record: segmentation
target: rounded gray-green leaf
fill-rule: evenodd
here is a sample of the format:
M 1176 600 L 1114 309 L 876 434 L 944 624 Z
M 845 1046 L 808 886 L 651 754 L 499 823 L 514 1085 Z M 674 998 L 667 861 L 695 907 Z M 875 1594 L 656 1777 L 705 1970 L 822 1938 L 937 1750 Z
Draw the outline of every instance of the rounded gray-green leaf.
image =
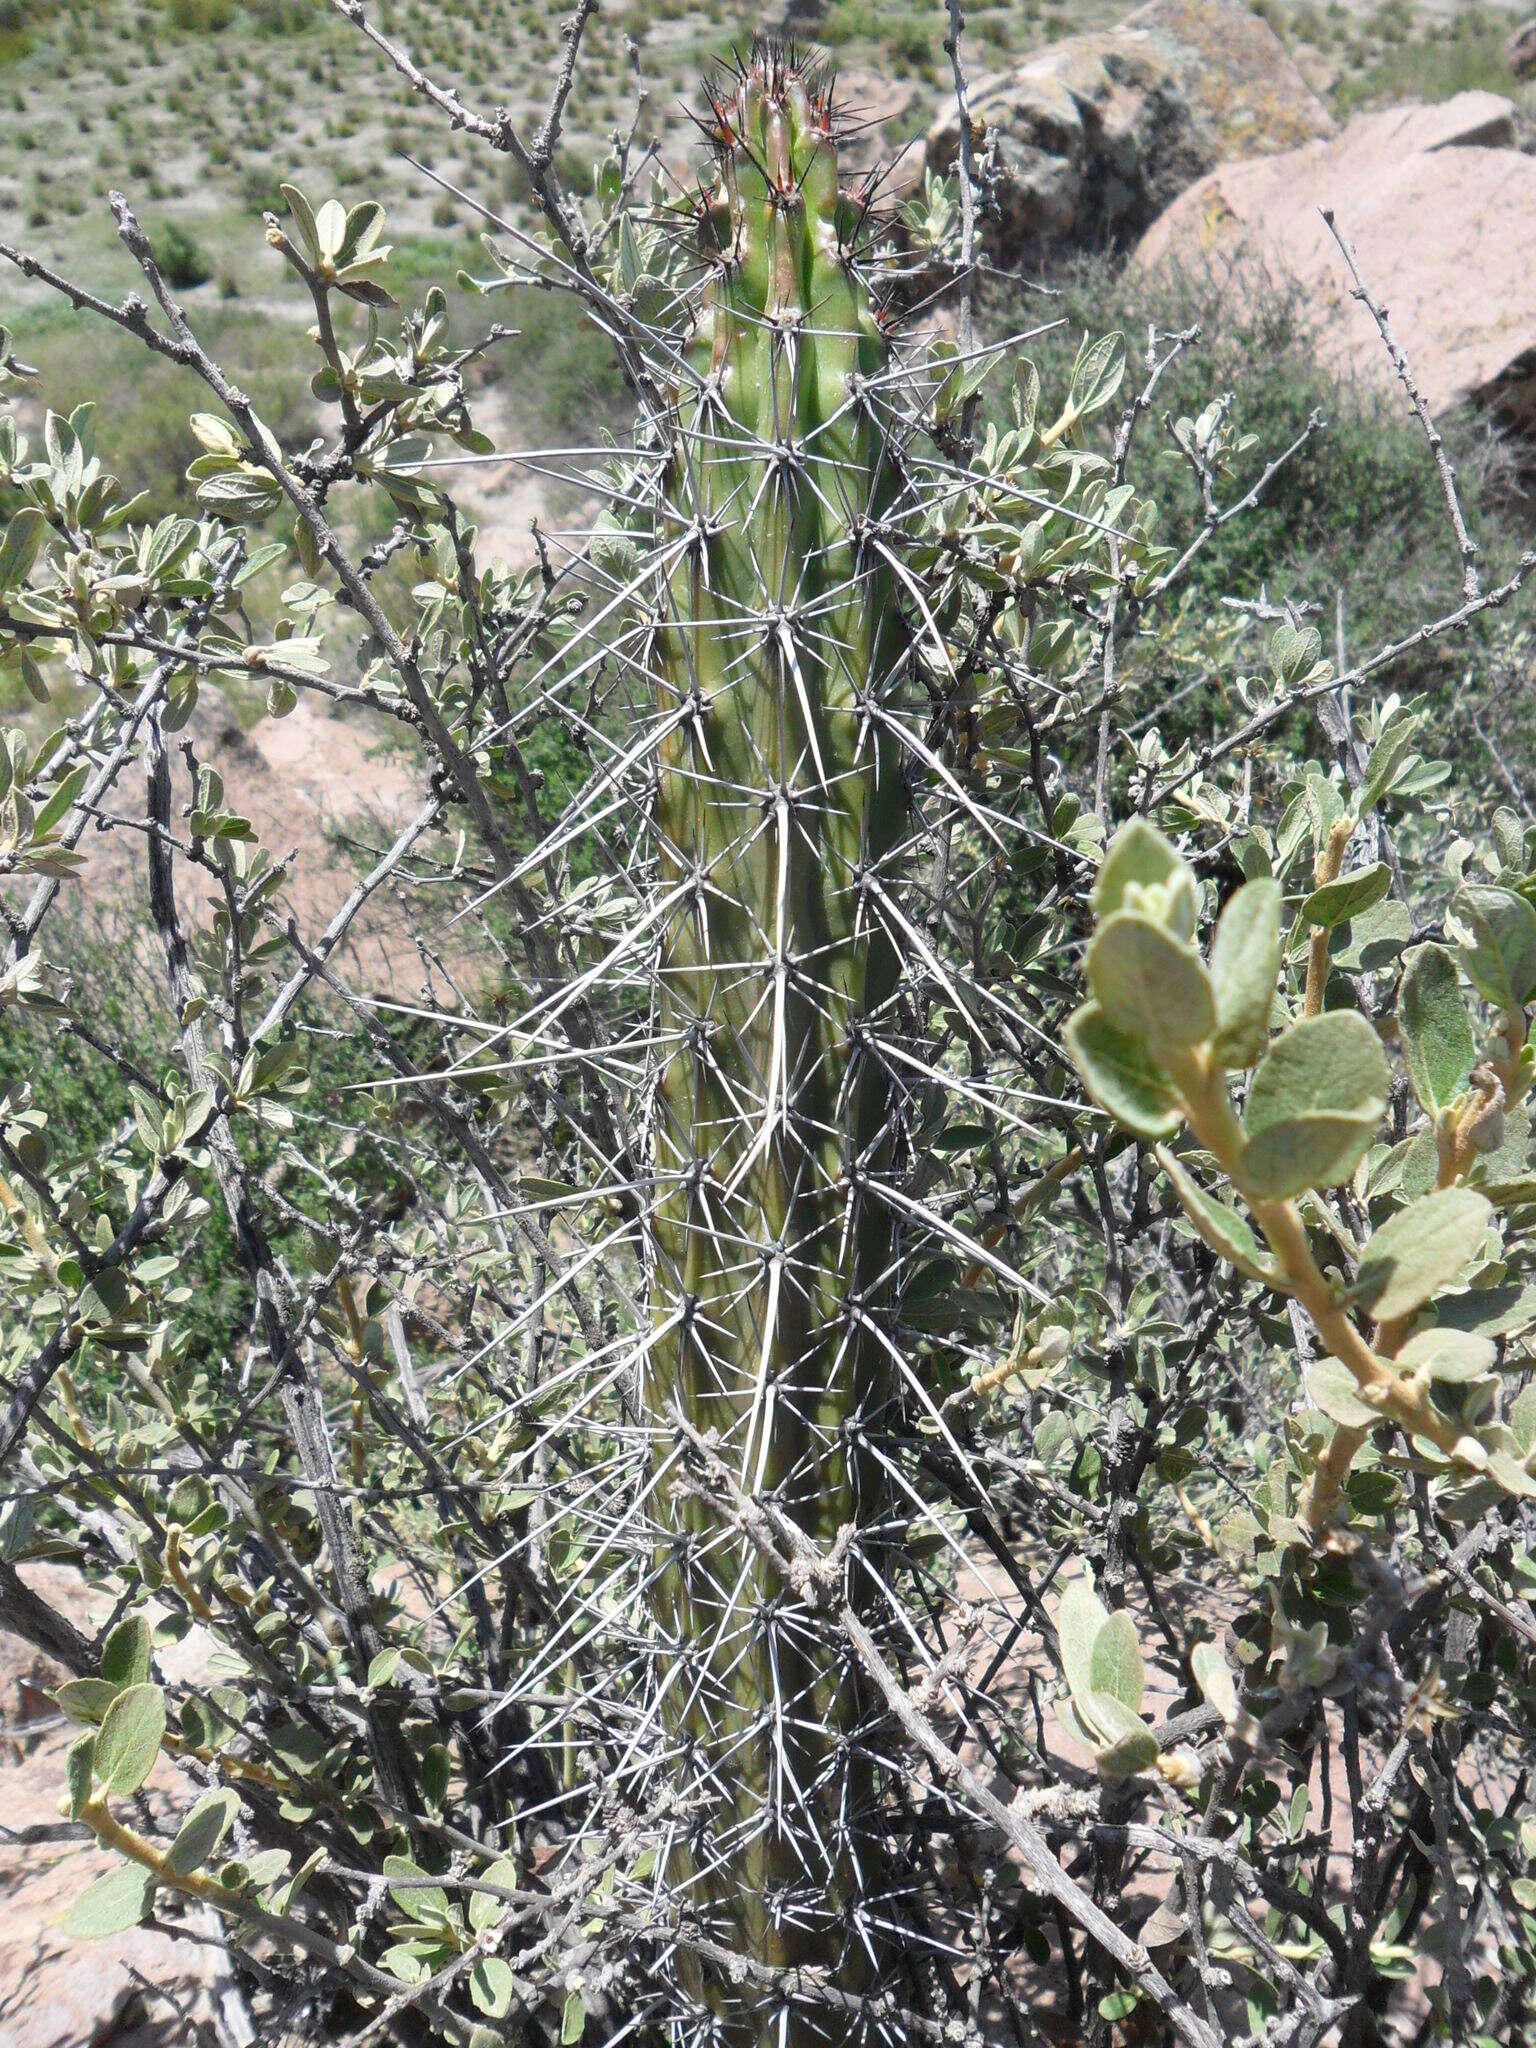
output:
M 1097 918 L 1106 919 L 1124 907 L 1127 890 L 1134 884 L 1147 889 L 1159 887 L 1174 879 L 1186 877 L 1193 888 L 1193 873 L 1166 838 L 1144 820 L 1136 817 L 1122 826 L 1110 843 L 1090 896 L 1090 904 Z
M 1211 949 L 1210 968 L 1217 1009 L 1217 1032 L 1212 1050 L 1223 1068 L 1245 1068 L 1261 1056 L 1268 1040 L 1269 1022 L 1281 957 L 1280 886 L 1268 877 L 1249 881 L 1231 897 L 1222 913 Z
M 107 1793 L 124 1796 L 138 1789 L 148 1775 L 158 1755 L 166 1726 L 164 1699 L 159 1686 L 143 1683 L 128 1687 L 116 1696 L 103 1718 L 95 1749 L 95 1773 Z
M 101 1656 L 101 1677 L 116 1687 L 145 1683 L 149 1676 L 151 1657 L 151 1633 L 148 1621 L 141 1615 L 129 1615 L 108 1634 Z
M 1214 1642 L 1203 1641 L 1196 1645 L 1191 1657 L 1191 1668 L 1196 1682 L 1205 1698 L 1229 1722 L 1236 1719 L 1239 1704 L 1235 1681 L 1220 1649 Z
M 1454 915 L 1472 930 L 1472 942 L 1463 957 L 1469 977 L 1486 1000 L 1507 1011 L 1521 1007 L 1536 988 L 1536 912 L 1527 900 L 1508 888 L 1471 884 L 1458 891 L 1453 903 Z
M 503 2018 L 510 2010 L 514 1987 L 513 1975 L 509 1965 L 499 1956 L 486 1956 L 478 1959 L 471 1968 L 469 1988 L 471 1999 L 476 2009 L 492 2018 Z
M 1151 1057 L 1141 1040 L 1116 1028 L 1095 1002 L 1078 1010 L 1066 1025 L 1066 1047 L 1094 1101 L 1121 1125 L 1141 1137 L 1153 1140 L 1171 1135 L 1180 1126 L 1181 1114 L 1166 1074 Z
M 1160 1749 L 1155 1736 L 1139 1715 L 1112 1694 L 1093 1693 L 1076 1702 L 1080 1718 L 1096 1739 L 1095 1764 L 1100 1776 L 1111 1779 L 1131 1777 L 1154 1766 Z
M 1386 895 L 1391 883 L 1391 871 L 1384 863 L 1360 869 L 1319 886 L 1306 898 L 1301 907 L 1302 919 L 1309 925 L 1330 929 L 1370 909 Z
M 1484 1196 L 1468 1187 L 1452 1187 L 1432 1193 L 1399 1212 L 1371 1236 L 1361 1257 L 1353 1298 L 1381 1321 L 1395 1320 L 1426 1304 L 1460 1276 L 1483 1242 L 1494 1211 Z
M 20 584 L 34 563 L 48 532 L 48 524 L 44 512 L 36 506 L 24 505 L 13 515 L 0 538 L 0 593 L 7 592 Z
M 1362 1399 L 1354 1374 L 1340 1360 L 1325 1354 L 1313 1360 L 1306 1369 L 1306 1391 L 1314 1406 L 1324 1415 L 1339 1425 L 1354 1428 L 1368 1428 L 1382 1420 L 1381 1412 Z
M 1436 1327 L 1416 1334 L 1402 1345 L 1395 1356 L 1398 1365 L 1411 1372 L 1423 1372 L 1429 1379 L 1448 1384 L 1464 1384 L 1492 1373 L 1497 1355 L 1493 1341 L 1473 1333 L 1452 1328 Z
M 1059 1651 L 1064 1675 L 1073 1697 L 1086 1697 L 1093 1688 L 1092 1655 L 1098 1635 L 1110 1618 L 1108 1611 L 1096 1593 L 1091 1577 L 1085 1575 L 1072 1581 L 1061 1598 L 1056 1617 Z
M 1109 1614 L 1094 1636 L 1089 1659 L 1089 1686 L 1092 1693 L 1110 1695 L 1134 1713 L 1139 1711 L 1145 1682 L 1143 1661 L 1134 1623 L 1129 1613 L 1122 1609 Z
M 1146 916 L 1128 910 L 1112 915 L 1100 928 L 1087 954 L 1086 971 L 1094 997 L 1112 1024 L 1123 1031 L 1144 1035 L 1149 1044 L 1179 1047 L 1203 1043 L 1216 1029 L 1216 1004 L 1211 978 L 1192 947 Z
M 1249 1139 L 1235 1177 L 1245 1192 L 1260 1200 L 1284 1200 L 1308 1189 L 1335 1186 L 1347 1180 L 1373 1140 L 1391 1087 L 1388 1065 L 1375 1031 L 1357 1012 L 1341 1011 L 1299 1021 L 1277 1039 L 1256 1072 L 1242 1119 Z
M 64 1681 L 54 1692 L 53 1697 L 63 1712 L 73 1721 L 99 1723 L 119 1694 L 120 1688 L 106 1678 L 78 1678 Z
M 210 1793 L 198 1802 L 181 1826 L 168 1853 L 169 1866 L 177 1875 L 188 1875 L 200 1868 L 214 1853 L 239 1810 L 239 1796 L 229 1788 Z
M 1465 1088 L 1476 1054 L 1472 1028 L 1461 994 L 1458 974 L 1451 956 L 1442 946 L 1424 945 L 1409 953 L 1399 994 L 1398 1025 L 1410 1076 L 1420 1104 L 1432 1115 L 1455 1100 Z
M 94 1733 L 87 1731 L 74 1741 L 66 1755 L 65 1777 L 70 1818 L 78 1819 L 89 1801 L 92 1789 L 95 1741 Z
M 135 1927 L 148 1915 L 156 1884 L 151 1874 L 138 1865 L 124 1862 L 93 1882 L 71 1905 L 62 1922 L 64 1931 L 76 1939 L 88 1940 L 103 1939 Z

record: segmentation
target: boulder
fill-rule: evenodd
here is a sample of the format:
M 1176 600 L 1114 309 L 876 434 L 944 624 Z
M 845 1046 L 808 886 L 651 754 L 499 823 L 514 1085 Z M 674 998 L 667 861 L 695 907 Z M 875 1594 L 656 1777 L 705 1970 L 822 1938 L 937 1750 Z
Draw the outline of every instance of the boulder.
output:
M 1516 111 L 1512 101 L 1490 91 L 1468 90 L 1440 102 L 1392 106 L 1359 115 L 1349 125 L 1342 141 L 1355 156 L 1391 157 L 1455 147 L 1513 148 L 1516 144 Z
M 1230 153 L 1279 149 L 1332 131 L 1334 125 L 1266 23 L 1235 0 L 1151 0 L 1112 30 L 1069 37 L 1036 52 L 1008 71 L 975 81 L 970 97 L 973 119 L 997 163 L 999 218 L 989 231 L 995 256 L 1010 264 L 1069 247 L 1126 247 L 1193 181 Z M 927 139 L 926 163 L 940 171 L 951 168 L 958 150 L 959 122 L 952 100 L 943 102 Z
M 1536 158 L 1503 145 L 1514 115 L 1508 103 L 1486 93 L 1466 93 L 1440 106 L 1394 108 L 1362 116 L 1334 138 L 1264 159 L 1222 165 L 1186 190 L 1142 238 L 1133 261 L 1145 270 L 1164 264 L 1220 268 L 1228 290 L 1259 289 L 1290 278 L 1306 296 L 1322 358 L 1336 369 L 1396 389 L 1395 375 L 1368 311 L 1351 295 L 1351 279 L 1320 211 L 1328 207 L 1356 249 L 1365 281 L 1383 303 L 1427 402 L 1436 413 L 1467 401 L 1491 406 L 1521 433 L 1536 425 Z
M 1510 34 L 1505 44 L 1505 56 L 1507 64 L 1516 77 L 1525 78 L 1536 76 L 1536 16 L 1518 25 Z

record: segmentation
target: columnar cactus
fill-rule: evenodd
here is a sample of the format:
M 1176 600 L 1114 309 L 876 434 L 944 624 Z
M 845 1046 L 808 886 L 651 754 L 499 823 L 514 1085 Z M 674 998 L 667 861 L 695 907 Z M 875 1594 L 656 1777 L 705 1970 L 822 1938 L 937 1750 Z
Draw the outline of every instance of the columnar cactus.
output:
M 709 1819 L 667 1865 L 720 1943 L 766 1964 L 819 1963 L 852 1989 L 870 1978 L 876 1947 L 858 1906 L 872 1879 L 860 1821 L 870 1796 L 856 1738 L 867 1705 L 838 1622 L 817 1603 L 857 1600 L 882 1489 L 865 1444 L 890 1393 L 877 1317 L 892 1252 L 892 1221 L 874 1186 L 895 1142 L 892 1109 L 865 1022 L 892 999 L 896 962 L 880 916 L 878 872 L 904 831 L 903 775 L 878 698 L 904 657 L 878 526 L 895 484 L 878 383 L 889 353 L 878 312 L 851 261 L 859 209 L 840 190 L 829 91 L 783 51 L 764 47 L 712 102 L 717 177 L 698 214 L 708 274 L 680 385 L 659 542 L 670 553 L 654 665 L 664 727 L 655 817 L 665 915 L 656 988 L 661 1065 L 654 1114 L 653 1326 L 645 1393 L 656 1436 L 657 1612 L 667 1643 L 662 1714 Z M 733 2040 L 822 2041 L 834 2017 L 695 1969 L 684 1983 Z M 810 1593 L 786 1585 L 743 1527 L 745 1500 L 770 1504 L 844 1559 L 842 1585 Z M 701 1496 L 680 1484 L 678 1420 L 718 1441 L 718 1458 L 739 1497 Z

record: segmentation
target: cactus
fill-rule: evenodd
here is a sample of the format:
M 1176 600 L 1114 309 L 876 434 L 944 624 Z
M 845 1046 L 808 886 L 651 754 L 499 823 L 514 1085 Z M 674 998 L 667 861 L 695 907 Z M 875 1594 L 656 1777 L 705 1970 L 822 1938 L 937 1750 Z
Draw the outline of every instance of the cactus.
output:
M 852 262 L 858 208 L 840 189 L 829 89 L 782 48 L 763 46 L 712 97 L 716 181 L 697 214 L 708 278 L 685 354 L 659 529 L 671 552 L 653 662 L 664 737 L 654 810 L 665 921 L 655 999 L 662 1061 L 654 1109 L 653 1325 L 644 1396 L 656 1431 L 657 1619 L 676 1660 L 662 1703 L 666 1727 L 707 1800 L 704 1838 L 676 1851 L 667 1876 L 688 1888 L 714 1940 L 769 1965 L 820 1964 L 851 1989 L 872 1976 L 876 1949 L 855 1908 L 870 1875 L 860 1822 L 871 1795 L 855 1739 L 868 1707 L 840 1629 L 782 1583 L 728 1506 L 684 1487 L 675 1456 L 676 1418 L 714 1437 L 740 1494 L 772 1503 L 824 1547 L 879 1517 L 881 1486 L 863 1444 L 889 1394 L 873 1312 L 892 1255 L 891 1215 L 868 1184 L 892 1149 L 887 1089 L 861 1028 L 892 996 L 896 962 L 869 881 L 903 834 L 903 783 L 894 745 L 870 702 L 903 655 L 889 572 L 874 539 L 896 477 L 873 382 L 889 357 L 879 312 Z M 699 1973 L 686 1985 L 737 2039 L 825 2040 L 826 2009 L 779 2032 L 778 2011 Z M 860 1543 L 845 1539 L 844 1596 L 859 1601 Z

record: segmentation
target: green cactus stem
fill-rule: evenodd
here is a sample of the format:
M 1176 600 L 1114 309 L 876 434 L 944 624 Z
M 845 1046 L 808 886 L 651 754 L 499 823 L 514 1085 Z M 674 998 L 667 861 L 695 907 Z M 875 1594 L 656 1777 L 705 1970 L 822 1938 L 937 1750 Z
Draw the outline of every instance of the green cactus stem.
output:
M 878 311 L 851 260 L 860 210 L 840 189 L 829 90 L 783 50 L 765 46 L 712 98 L 716 180 L 699 214 L 707 277 L 679 386 L 660 538 L 672 551 L 654 664 L 665 736 L 655 803 L 661 894 L 671 900 L 661 940 L 656 1008 L 661 1064 L 654 1114 L 653 1329 L 644 1390 L 655 1438 L 656 1618 L 672 1653 L 661 1660 L 662 1717 L 699 1826 L 673 1843 L 666 1872 L 716 1942 L 769 1966 L 819 1965 L 845 1990 L 873 1982 L 879 1947 L 863 1906 L 880 1887 L 868 1822 L 873 1785 L 859 1742 L 872 1711 L 835 1613 L 841 1599 L 864 1603 L 884 1493 L 872 1451 L 892 1389 L 877 1316 L 894 1249 L 891 1216 L 870 1183 L 891 1161 L 893 1104 L 866 1023 L 890 1002 L 897 975 L 875 885 L 908 816 L 898 749 L 873 707 L 904 659 L 902 630 L 876 529 L 896 483 L 878 393 L 890 354 Z M 676 1416 L 709 1434 L 741 1495 L 772 1503 L 843 1564 L 827 1610 L 783 1579 L 725 1505 L 686 1486 Z M 851 2038 L 847 2013 L 729 1978 L 683 1957 L 678 1974 L 711 2038 L 793 2045 Z

